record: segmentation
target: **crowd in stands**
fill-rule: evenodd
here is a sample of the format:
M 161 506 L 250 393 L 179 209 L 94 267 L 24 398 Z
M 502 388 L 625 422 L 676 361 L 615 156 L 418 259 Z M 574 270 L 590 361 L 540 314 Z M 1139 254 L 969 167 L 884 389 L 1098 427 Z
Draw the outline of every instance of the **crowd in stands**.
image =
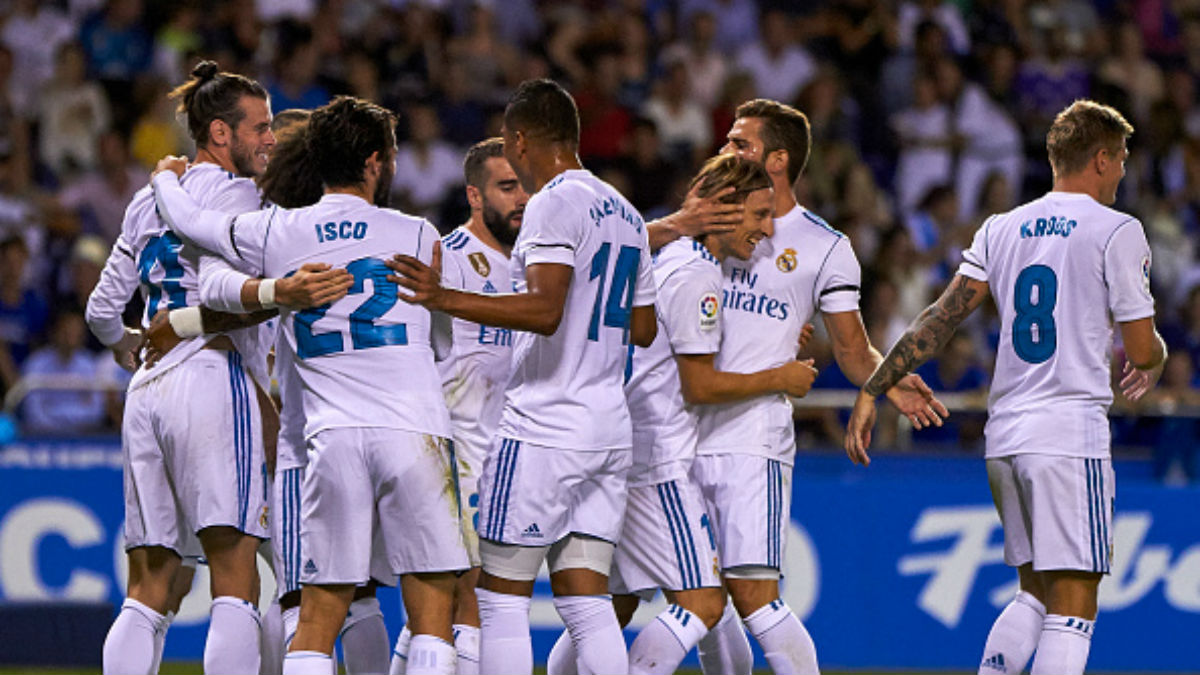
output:
M 1051 181 L 1043 139 L 1054 114 L 1078 97 L 1090 97 L 1115 106 L 1137 127 L 1117 207 L 1141 218 L 1153 248 L 1158 319 L 1173 351 L 1164 384 L 1143 409 L 1176 410 L 1196 404 L 1200 350 L 1200 267 L 1196 242 L 1200 227 L 1200 3 L 1193 0 L 319 0 L 183 0 L 167 3 L 132 0 L 4 0 L 0 9 L 0 390 L 10 388 L 22 372 L 82 369 L 75 354 L 97 352 L 94 341 L 69 352 L 60 314 L 78 313 L 120 226 L 123 208 L 159 156 L 191 150 L 166 94 L 201 56 L 266 84 L 275 110 L 316 107 L 343 93 L 369 98 L 401 113 L 400 149 L 393 191 L 394 204 L 448 231 L 467 218 L 460 157 L 468 145 L 497 132 L 507 95 L 522 79 L 549 76 L 567 85 L 579 104 L 582 126 L 580 155 L 586 166 L 619 188 L 649 219 L 675 210 L 697 165 L 722 145 L 737 103 L 760 95 L 793 104 L 808 115 L 813 127 L 812 159 L 796 187 L 801 202 L 851 238 L 863 270 L 862 314 L 874 343 L 885 350 L 955 272 L 960 253 L 984 218 L 1048 191 Z M 983 393 L 997 336 L 994 314 L 980 317 L 923 375 L 943 391 Z M 1127 425 L 1122 437 L 1144 445 L 1196 438 L 1195 419 L 1180 417 L 1167 424 Z M 801 423 L 809 440 L 838 440 L 836 413 Z M 823 367 L 821 386 L 848 385 L 822 347 L 819 332 L 810 349 Z M 977 448 L 981 427 L 966 416 L 942 439 Z M 100 405 L 97 414 L 55 426 L 103 427 L 112 417 Z

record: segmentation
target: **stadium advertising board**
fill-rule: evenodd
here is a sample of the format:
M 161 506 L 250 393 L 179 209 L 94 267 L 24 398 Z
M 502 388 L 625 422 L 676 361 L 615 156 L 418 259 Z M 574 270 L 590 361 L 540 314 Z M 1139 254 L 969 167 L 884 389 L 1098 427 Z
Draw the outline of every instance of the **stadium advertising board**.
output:
M 1002 536 L 988 493 L 983 463 L 976 459 L 877 458 L 869 470 L 854 468 L 840 456 L 801 457 L 793 482 L 792 523 L 786 558 L 785 597 L 815 638 L 821 663 L 828 668 L 949 668 L 974 670 L 992 620 L 1014 593 L 1015 576 L 1002 562 Z M 102 443 L 13 443 L 0 451 L 0 602 L 107 602 L 118 607 L 124 595 L 125 567 L 120 534 L 123 512 L 120 446 Z M 1196 670 L 1196 657 L 1190 641 L 1200 630 L 1200 531 L 1193 524 L 1200 488 L 1165 488 L 1137 477 L 1137 467 L 1119 465 L 1113 574 L 1101 585 L 1099 618 L 1089 667 L 1098 671 L 1159 672 Z M 202 566 L 195 587 L 167 637 L 166 658 L 200 660 L 207 623 L 207 575 Z M 560 627 L 543 577 L 533 604 L 536 657 L 543 662 Z M 380 599 L 394 636 L 402 623 L 394 592 L 383 590 Z M 658 606 L 644 608 L 635 620 L 646 621 Z M 263 564 L 265 595 L 274 590 Z

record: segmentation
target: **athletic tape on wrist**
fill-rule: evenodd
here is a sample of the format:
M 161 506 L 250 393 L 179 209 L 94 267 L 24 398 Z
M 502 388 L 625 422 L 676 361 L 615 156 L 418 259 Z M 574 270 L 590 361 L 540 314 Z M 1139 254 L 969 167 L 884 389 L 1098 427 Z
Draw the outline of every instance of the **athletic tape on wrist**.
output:
M 258 297 L 260 305 L 264 309 L 271 309 L 277 306 L 275 298 L 275 289 L 276 279 L 261 279 L 258 288 Z
M 172 310 L 168 314 L 168 320 L 176 335 L 183 339 L 197 337 L 203 334 L 201 312 L 199 307 L 188 307 Z

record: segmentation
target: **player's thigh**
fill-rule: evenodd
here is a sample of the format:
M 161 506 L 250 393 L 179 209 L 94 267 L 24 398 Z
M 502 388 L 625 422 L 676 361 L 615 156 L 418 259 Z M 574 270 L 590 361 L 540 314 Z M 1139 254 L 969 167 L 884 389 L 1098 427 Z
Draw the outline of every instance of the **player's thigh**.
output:
M 447 439 L 421 433 L 388 429 L 363 430 L 370 476 L 378 506 L 379 523 L 393 573 L 400 574 L 460 571 L 470 567 L 461 526 L 461 510 L 457 484 L 457 474 L 450 443 Z
M 1110 460 L 1047 455 L 1025 454 L 1014 457 L 1014 465 L 1030 515 L 1033 567 L 1035 571 L 1064 570 L 1105 574 L 1109 571 L 1113 542 L 1112 518 L 1115 499 L 1115 478 Z
M 614 555 L 613 576 L 624 593 L 658 588 L 674 591 L 685 591 L 707 587 L 720 587 L 719 565 L 708 517 L 697 489 L 688 477 L 651 485 L 628 488 L 628 501 L 624 522 Z
M 335 428 L 317 432 L 310 441 L 309 460 L 301 487 L 300 536 L 301 584 L 342 585 L 357 585 L 366 582 L 369 577 L 375 513 L 375 494 L 368 464 L 365 460 L 363 431 L 356 428 Z
M 159 430 L 165 441 L 171 474 L 185 517 L 195 533 L 210 527 L 225 526 L 261 539 L 269 537 L 267 478 L 263 444 L 261 411 L 252 380 L 237 353 L 205 349 L 191 357 L 165 376 L 161 394 Z
M 785 549 L 787 528 L 790 517 L 791 483 L 791 467 L 775 460 L 755 455 L 726 454 L 697 456 L 692 475 L 704 498 L 721 565 L 725 571 L 741 567 L 760 567 L 777 570 L 781 567 Z

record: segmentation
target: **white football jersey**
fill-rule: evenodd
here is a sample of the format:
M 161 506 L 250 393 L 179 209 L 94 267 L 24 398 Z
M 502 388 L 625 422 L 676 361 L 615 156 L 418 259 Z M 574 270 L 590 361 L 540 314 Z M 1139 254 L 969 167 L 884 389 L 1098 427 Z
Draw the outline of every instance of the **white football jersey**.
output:
M 450 427 L 430 344 L 430 313 L 423 308 L 403 302 L 397 298 L 397 285 L 385 279 L 391 273 L 382 261 L 396 253 L 406 253 L 430 264 L 437 232 L 427 221 L 392 210 L 377 207 L 356 196 L 328 193 L 314 206 L 291 210 L 273 208 L 237 216 L 227 221 L 232 251 L 241 259 L 261 261 L 257 264 L 268 277 L 282 277 L 313 261 L 346 268 L 355 278 L 349 294 L 332 305 L 280 314 L 285 339 L 295 355 L 296 370 L 303 387 L 302 396 L 306 438 L 324 429 L 340 427 L 384 427 L 450 437 Z
M 499 432 L 506 437 L 538 445 L 579 450 L 627 449 L 631 444 L 631 431 L 623 384 L 628 357 L 630 313 L 633 307 L 653 305 L 655 290 L 646 230 L 639 212 L 613 188 L 586 170 L 565 170 L 530 198 L 513 252 L 512 271 L 515 291 L 526 291 L 525 268 L 537 264 L 561 264 L 574 268 L 560 325 L 551 337 L 523 332 L 514 333 L 513 362 Z
M 118 322 L 135 284 L 140 285 L 146 305 L 142 326 L 148 326 L 150 320 L 160 308 L 174 309 L 200 305 L 198 273 L 202 250 L 184 242 L 159 215 L 152 190 L 147 186 L 138 191 L 127 208 L 121 230 L 101 279 L 89 300 L 89 319 L 100 316 L 111 326 L 99 338 L 107 344 L 121 326 L 112 323 L 114 316 Z M 251 179 L 237 177 L 212 163 L 200 163 L 190 167 L 179 183 L 204 208 L 234 214 L 257 209 L 260 198 L 257 188 Z M 261 325 L 228 332 L 252 373 L 261 384 L 266 383 L 266 358 L 268 333 Z M 180 343 L 151 368 L 140 368 L 134 375 L 129 388 L 136 388 L 159 376 L 201 349 L 211 336 L 203 336 Z
M 1138 219 L 1104 206 L 1081 193 L 1051 192 L 1041 198 L 983 222 L 957 273 L 987 283 L 999 309 L 1002 327 L 989 399 L 989 417 L 986 427 L 986 456 L 993 457 L 1032 452 L 1089 458 L 1107 458 L 1110 454 L 1110 435 L 1107 412 L 1112 400 L 1109 370 L 1114 321 L 1125 322 L 1154 316 L 1154 303 L 1150 291 L 1150 249 Z
M 723 324 L 721 348 L 715 363 L 718 371 L 750 373 L 780 366 L 796 357 L 801 330 L 818 309 L 825 314 L 858 311 L 861 271 L 848 238 L 800 205 L 774 220 L 774 235 L 759 242 L 750 261 L 727 259 L 724 265 Z M 700 413 L 698 454 L 753 454 L 792 464 L 794 452 L 793 409 L 786 395 L 777 393 L 735 403 L 706 406 Z
M 634 349 L 632 371 L 626 390 L 633 430 L 633 457 L 628 479 L 630 487 L 641 487 L 687 477 L 695 455 L 697 436 L 696 416 L 684 403 L 675 355 L 714 354 L 719 351 L 721 339 L 721 294 L 723 281 L 720 264 L 701 243 L 682 237 L 660 249 L 654 260 L 654 273 L 657 290 L 656 310 L 658 331 L 651 347 Z
M 453 347 L 450 356 L 439 363 L 443 389 L 450 415 L 455 441 L 486 450 L 495 434 L 503 408 L 504 388 L 508 380 L 511 363 L 513 331 L 454 318 L 452 322 Z M 512 286 L 509 257 L 480 241 L 463 225 L 442 239 L 442 279 L 445 286 L 483 294 L 511 292 Z

